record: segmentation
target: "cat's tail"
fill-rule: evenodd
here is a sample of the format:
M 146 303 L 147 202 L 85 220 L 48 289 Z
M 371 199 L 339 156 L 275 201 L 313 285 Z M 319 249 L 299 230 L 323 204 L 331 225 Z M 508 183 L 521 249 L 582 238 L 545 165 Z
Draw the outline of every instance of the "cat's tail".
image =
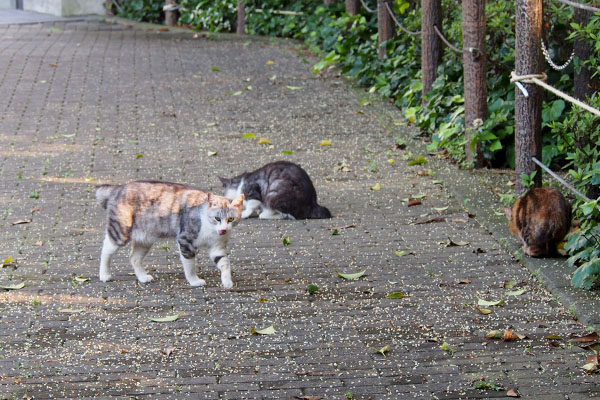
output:
M 332 217 L 332 215 L 330 211 L 325 207 L 315 204 L 311 210 L 309 215 L 308 218 L 313 219 L 327 219 Z
M 102 208 L 106 209 L 107 207 L 107 203 L 109 199 L 115 190 L 121 186 L 115 185 L 102 185 L 97 187 L 96 193 L 96 197 L 98 204 L 103 207 Z

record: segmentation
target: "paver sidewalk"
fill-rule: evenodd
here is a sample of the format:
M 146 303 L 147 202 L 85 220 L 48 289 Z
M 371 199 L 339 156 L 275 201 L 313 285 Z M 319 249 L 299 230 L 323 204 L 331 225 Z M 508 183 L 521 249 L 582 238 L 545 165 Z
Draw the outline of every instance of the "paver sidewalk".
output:
M 282 399 L 305 396 L 339 399 L 479 398 L 502 397 L 513 387 L 526 399 L 578 399 L 598 396 L 600 379 L 581 370 L 588 353 L 567 341 L 571 334 L 586 334 L 586 329 L 515 260 L 494 239 L 447 189 L 451 181 L 442 182 L 427 174 L 427 166 L 407 166 L 409 156 L 412 131 L 381 101 L 360 104 L 358 92 L 333 72 L 317 77 L 309 71 L 315 59 L 298 43 L 226 36 L 195 37 L 191 34 L 90 21 L 0 26 L 0 259 L 11 256 L 15 263 L 0 269 L 0 286 L 26 282 L 23 289 L 0 292 L 0 398 L 115 398 Z M 218 175 L 229 176 L 281 158 L 300 163 L 313 178 L 320 200 L 335 216 L 330 220 L 294 221 L 243 220 L 234 231 L 231 244 L 234 290 L 222 290 L 218 273 L 204 254 L 197 260 L 206 288 L 191 288 L 184 279 L 174 241 L 155 246 L 145 261 L 156 280 L 146 285 L 137 284 L 124 249 L 113 260 L 113 282 L 104 284 L 96 277 L 105 216 L 94 200 L 94 184 L 149 179 L 185 182 L 220 193 Z M 510 329 L 528 338 L 508 342 L 486 339 L 487 332 Z M 476 310 L 477 299 L 505 301 L 487 316 Z M 340 280 L 336 272 L 367 272 L 357 281 Z M 247 132 L 270 139 L 271 146 L 240 138 Z M 249 330 L 274 325 L 274 335 L 254 336 Z M 154 323 L 147 318 L 180 314 L 176 322 Z M 516 284 L 511 290 L 526 289 L 520 296 L 507 296 L 506 281 Z M 394 136 L 407 137 L 408 149 L 398 149 Z M 307 285 L 316 284 L 321 291 L 309 296 Z M 390 292 L 403 292 L 403 299 L 387 299 Z M 422 204 L 407 207 L 408 198 L 418 198 Z M 382 112 L 393 115 L 389 120 L 378 119 Z M 282 236 L 292 241 L 284 247 Z

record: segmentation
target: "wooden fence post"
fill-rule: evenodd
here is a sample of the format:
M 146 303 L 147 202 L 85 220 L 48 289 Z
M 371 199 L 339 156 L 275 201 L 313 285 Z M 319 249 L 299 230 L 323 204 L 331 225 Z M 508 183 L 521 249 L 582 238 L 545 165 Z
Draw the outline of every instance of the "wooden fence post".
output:
M 359 0 L 345 0 L 346 13 L 349 15 L 355 15 L 359 14 L 360 10 L 360 7 Z
M 115 14 L 112 9 L 113 5 L 113 4 L 112 0 L 105 0 L 105 15 L 108 16 L 115 16 Z
M 581 64 L 581 70 L 576 72 L 574 78 L 574 93 L 576 98 L 585 101 L 585 98 L 595 92 L 600 91 L 600 77 L 597 76 L 592 78 L 592 71 L 587 67 Z M 593 53 L 590 44 L 580 39 L 576 39 L 574 43 L 574 50 L 575 56 L 582 64 L 584 60 L 588 60 Z M 575 8 L 574 13 L 574 22 L 583 27 L 587 25 L 594 13 L 590 11 L 578 8 Z
M 486 49 L 485 44 L 486 27 L 485 16 L 485 0 L 462 0 L 463 27 L 463 57 L 464 85 L 466 158 L 468 163 L 472 163 L 475 168 L 482 168 L 484 164 L 480 141 L 476 143 L 475 151 L 471 147 L 471 143 L 474 133 L 479 125 L 479 121 L 483 122 L 487 117 Z
M 178 14 L 177 10 L 172 10 L 174 11 L 165 11 L 165 24 L 168 26 L 177 26 Z M 166 6 L 170 6 L 173 7 L 177 5 L 176 0 L 166 0 L 165 3 Z
M 421 9 L 422 18 L 421 23 L 421 54 L 422 88 L 423 104 L 425 104 L 425 97 L 431 88 L 436 78 L 438 65 L 441 63 L 442 53 L 442 43 L 440 39 L 437 35 L 434 29 L 434 24 L 441 32 L 442 20 L 442 15 L 441 0 L 422 0 Z
M 574 77 L 574 94 L 576 98 L 585 102 L 588 96 L 600 91 L 600 77 L 596 76 L 592 76 L 594 71 L 582 64 L 579 71 L 576 66 Z M 593 54 L 593 49 L 589 42 L 577 38 L 574 43 L 574 50 L 575 56 L 580 63 L 590 58 Z M 574 9 L 574 22 L 583 27 L 587 26 L 594 13 L 590 11 L 578 8 Z M 582 149 L 591 144 L 589 132 L 575 132 L 574 137 L 576 149 Z M 590 184 L 587 188 L 586 195 L 592 199 L 597 199 L 600 195 L 600 185 L 594 185 Z M 587 160 L 592 163 L 595 160 Z
M 393 4 L 392 0 L 378 0 L 377 5 L 378 27 L 378 53 L 379 59 L 384 59 L 386 55 L 385 49 L 381 47 L 382 43 L 393 38 L 394 32 L 394 23 L 387 9 L 385 3 L 392 9 Z
M 241 35 L 246 33 L 245 18 L 245 0 L 238 0 L 237 5 L 237 20 L 236 33 Z
M 541 186 L 542 178 L 541 169 L 531 160 L 534 155 L 537 159 L 542 160 L 541 112 L 543 97 L 542 88 L 534 84 L 523 84 L 530 95 L 526 98 L 519 88 L 515 87 L 515 140 L 516 188 L 517 194 L 522 194 L 526 189 L 522 183 L 521 174 L 530 174 L 536 169 L 535 187 Z M 541 46 L 542 24 L 542 15 L 543 9 L 542 0 L 516 0 L 516 40 L 515 71 L 518 76 L 533 74 L 541 74 L 543 70 Z

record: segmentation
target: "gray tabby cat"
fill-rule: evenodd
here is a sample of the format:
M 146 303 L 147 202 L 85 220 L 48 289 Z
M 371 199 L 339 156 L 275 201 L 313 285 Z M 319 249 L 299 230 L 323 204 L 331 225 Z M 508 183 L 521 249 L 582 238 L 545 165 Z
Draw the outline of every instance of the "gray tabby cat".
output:
M 245 197 L 244 204 L 245 208 L 241 216 L 243 218 L 248 218 L 259 212 L 259 219 L 310 219 L 331 218 L 332 216 L 328 209 L 318 204 L 316 191 L 312 182 L 306 171 L 296 164 L 285 161 L 277 161 L 266 165 L 257 170 L 250 173 L 246 172 L 232 179 L 219 178 L 223 185 L 226 197 L 231 200 L 242 193 Z
M 233 285 L 231 277 L 231 269 L 227 253 L 227 245 L 231 230 L 240 220 L 244 196 L 239 196 L 231 202 L 225 198 L 180 184 L 164 182 L 146 181 L 139 181 L 123 185 L 101 185 L 96 192 L 96 197 L 99 204 L 107 210 L 107 228 L 101 254 L 99 277 L 101 281 L 106 282 L 112 279 L 109 269 L 109 264 L 114 253 L 130 241 L 132 245 L 130 260 L 137 278 L 140 282 L 145 283 L 153 280 L 142 265 L 142 260 L 156 241 L 168 237 L 176 238 L 186 279 L 191 286 L 202 286 L 206 282 L 198 277 L 195 264 L 196 251 L 201 247 L 208 247 L 209 256 L 221 273 L 221 280 L 224 287 L 230 289 Z

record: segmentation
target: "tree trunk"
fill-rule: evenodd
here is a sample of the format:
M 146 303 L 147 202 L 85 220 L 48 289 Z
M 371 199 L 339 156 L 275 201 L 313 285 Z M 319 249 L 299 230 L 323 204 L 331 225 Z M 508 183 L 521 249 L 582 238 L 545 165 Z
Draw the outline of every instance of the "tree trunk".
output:
M 422 0 L 421 13 L 422 11 L 421 32 L 422 41 L 421 52 L 422 87 L 423 104 L 425 104 L 425 96 L 430 90 L 437 75 L 437 70 L 442 58 L 442 43 L 440 39 L 437 35 L 434 29 L 434 24 L 441 32 L 442 20 L 441 0 Z
M 535 187 L 541 186 L 542 178 L 540 168 L 533 163 L 532 156 L 541 159 L 542 148 L 541 125 L 541 113 L 543 97 L 543 90 L 535 84 L 523 84 L 529 93 L 527 99 L 520 90 L 516 87 L 515 104 L 515 119 L 516 185 L 517 194 L 523 193 L 525 189 L 522 183 L 521 174 L 530 174 L 536 169 Z M 542 0 L 516 0 L 516 44 L 515 69 L 517 75 L 539 74 L 543 72 L 542 56 L 540 45 L 542 30 Z
M 380 45 L 384 42 L 393 38 L 394 34 L 394 23 L 389 13 L 385 4 L 386 2 L 389 6 L 391 10 L 392 6 L 392 0 L 378 0 L 377 6 L 378 20 L 378 53 L 379 59 L 384 59 L 386 55 L 386 50 Z
M 581 100 L 585 100 L 586 97 L 600 90 L 600 77 L 597 76 L 592 78 L 593 71 L 583 65 L 581 65 L 581 71 L 576 68 L 576 72 L 574 78 L 574 91 L 575 97 Z M 575 40 L 574 47 L 575 56 L 580 63 L 582 64 L 584 60 L 588 60 L 593 53 L 591 44 L 583 40 Z M 574 22 L 581 26 L 585 26 L 589 23 L 590 19 L 593 15 L 593 12 L 577 8 L 574 9 Z
M 236 33 L 241 35 L 246 33 L 245 18 L 245 4 L 244 0 L 238 0 L 237 5 L 237 20 Z
M 346 12 L 349 15 L 356 15 L 360 13 L 360 5 L 359 0 L 345 0 Z
M 177 10 L 173 10 L 175 11 L 165 11 L 165 24 L 168 26 L 177 26 L 178 14 Z M 176 1 L 174 0 L 166 0 L 164 5 L 171 6 L 172 6 L 176 5 Z
M 575 97 L 585 102 L 587 98 L 596 92 L 600 91 L 600 76 L 592 77 L 593 71 L 583 65 L 580 65 L 580 70 L 576 68 L 574 76 L 574 93 Z M 593 50 L 592 46 L 588 41 L 580 40 L 576 40 L 574 44 L 574 50 L 576 59 L 582 64 L 584 60 L 588 60 L 593 54 Z M 591 11 L 575 8 L 574 13 L 574 22 L 583 27 L 587 25 L 594 14 Z M 576 149 L 584 149 L 590 143 L 589 132 L 575 132 L 574 138 Z M 592 199 L 597 199 L 600 195 L 600 186 L 590 184 L 585 195 Z M 589 163 L 595 160 L 588 160 Z
M 485 16 L 485 0 L 463 0 L 462 4 L 463 24 L 463 54 L 465 117 L 465 124 L 466 154 L 467 162 L 477 168 L 484 167 L 484 161 L 481 149 L 481 144 L 478 140 L 474 152 L 471 148 L 471 142 L 476 130 L 487 117 L 486 49 L 485 44 L 486 27 Z

